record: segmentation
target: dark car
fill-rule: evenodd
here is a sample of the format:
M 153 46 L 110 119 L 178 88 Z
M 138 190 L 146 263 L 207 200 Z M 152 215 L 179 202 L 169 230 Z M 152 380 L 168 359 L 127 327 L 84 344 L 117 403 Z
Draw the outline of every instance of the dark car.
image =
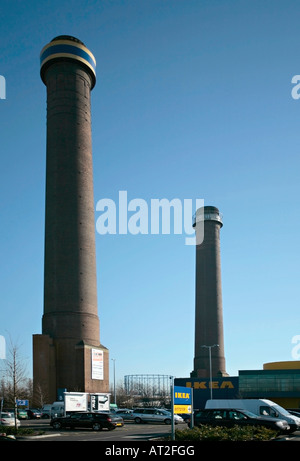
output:
M 184 414 L 178 414 L 178 416 L 179 416 L 183 419 L 185 423 L 190 423 L 191 419 L 191 414 L 186 413 Z
M 236 425 L 243 426 L 251 425 L 252 426 L 261 426 L 269 428 L 279 432 L 287 432 L 290 428 L 286 421 L 271 417 L 263 416 L 258 416 L 251 412 L 246 410 L 226 409 L 208 409 L 197 412 L 194 416 L 194 425 L 197 426 L 203 425 L 232 427 Z
M 75 427 L 80 428 L 91 428 L 96 431 L 103 430 L 101 429 L 106 428 L 111 431 L 117 427 L 121 427 L 125 424 L 122 418 L 112 413 L 88 412 L 76 412 L 64 417 L 59 417 L 51 419 L 50 424 L 54 429 L 58 430 L 64 427 L 68 427 L 74 429 Z
M 41 412 L 39 410 L 35 409 L 29 409 L 28 411 L 27 409 L 27 414 L 29 419 L 37 419 L 41 418 Z

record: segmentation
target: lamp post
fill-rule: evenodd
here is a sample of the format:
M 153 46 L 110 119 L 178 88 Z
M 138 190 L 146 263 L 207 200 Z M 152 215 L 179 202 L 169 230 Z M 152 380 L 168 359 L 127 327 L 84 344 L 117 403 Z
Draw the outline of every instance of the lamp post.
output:
M 115 363 L 116 359 L 111 359 L 113 362 L 113 375 L 114 391 L 114 404 L 116 404 L 116 394 L 115 379 Z
M 172 417 L 171 424 L 171 438 L 173 442 L 175 439 L 174 419 L 174 377 L 172 376 L 170 376 L 171 390 L 171 419 Z
M 213 345 L 209 345 L 211 346 L 206 345 L 202 345 L 201 347 L 210 349 L 209 350 L 209 358 L 210 376 L 210 397 L 212 400 L 212 371 L 211 354 L 211 349 L 214 347 L 219 347 L 218 343 Z

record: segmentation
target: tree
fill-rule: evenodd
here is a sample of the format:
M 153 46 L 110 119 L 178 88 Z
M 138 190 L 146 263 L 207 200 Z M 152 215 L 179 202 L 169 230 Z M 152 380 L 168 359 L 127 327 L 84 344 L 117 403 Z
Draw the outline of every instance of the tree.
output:
M 27 371 L 26 364 L 19 351 L 20 347 L 12 342 L 11 338 L 10 341 L 7 358 L 4 365 L 4 377 L 2 381 L 3 396 L 5 402 L 5 406 L 13 406 L 15 410 L 14 414 L 15 416 L 15 427 L 17 427 L 17 409 L 16 402 L 17 398 L 24 398 L 25 389 L 26 383 L 28 387 L 28 379 L 26 375 Z
M 43 406 L 47 401 L 47 395 L 44 391 L 43 387 L 38 383 L 37 383 L 35 387 L 35 393 L 33 396 L 32 394 L 32 398 L 33 405 L 39 408 L 42 408 Z M 33 394 L 33 390 L 32 388 L 32 393 Z

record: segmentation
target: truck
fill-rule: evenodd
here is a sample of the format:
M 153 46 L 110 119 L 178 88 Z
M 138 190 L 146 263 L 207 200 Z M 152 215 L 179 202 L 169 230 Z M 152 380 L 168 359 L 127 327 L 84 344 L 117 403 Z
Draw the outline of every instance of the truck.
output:
M 300 418 L 293 415 L 276 403 L 270 400 L 266 399 L 215 399 L 206 401 L 205 409 L 223 409 L 227 408 L 234 409 L 247 410 L 253 413 L 258 416 L 264 415 L 265 416 L 269 416 L 284 420 L 287 422 L 290 427 L 290 433 L 300 429 Z

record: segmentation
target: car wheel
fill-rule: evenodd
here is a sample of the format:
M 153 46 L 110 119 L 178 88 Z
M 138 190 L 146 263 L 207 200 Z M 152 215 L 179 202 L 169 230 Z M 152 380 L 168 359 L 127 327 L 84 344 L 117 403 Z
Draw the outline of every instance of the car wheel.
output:
M 113 426 L 111 426 L 107 428 L 109 429 L 107 430 L 111 431 L 115 429 L 117 427 Z
M 53 424 L 53 429 L 57 430 L 61 429 L 62 425 L 59 421 L 55 422 Z
M 92 428 L 94 431 L 98 431 L 102 429 L 102 428 L 101 424 L 97 423 L 93 423 Z
M 141 418 L 137 417 L 136 419 L 135 417 L 135 423 L 139 424 L 143 422 L 142 421 Z
M 171 423 L 171 419 L 167 418 L 169 419 L 165 419 L 164 422 L 165 424 L 170 425 Z

